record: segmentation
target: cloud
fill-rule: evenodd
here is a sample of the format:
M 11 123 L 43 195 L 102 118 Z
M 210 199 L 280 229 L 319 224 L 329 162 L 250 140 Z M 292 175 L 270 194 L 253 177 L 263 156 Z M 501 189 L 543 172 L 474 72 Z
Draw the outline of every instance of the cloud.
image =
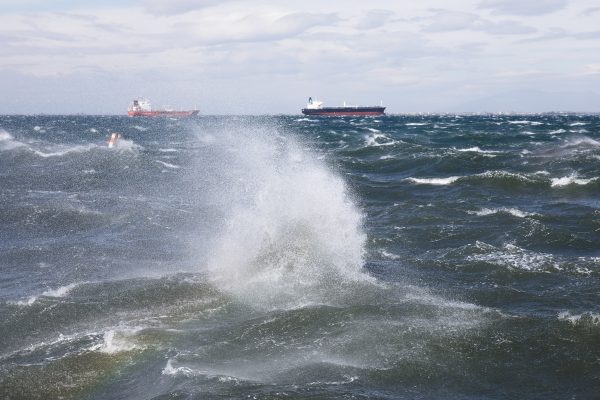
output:
M 384 25 L 387 21 L 393 14 L 393 12 L 388 10 L 368 10 L 361 18 L 356 26 L 358 29 L 365 30 L 378 28 Z
M 172 15 L 183 14 L 188 12 L 205 8 L 215 5 L 226 3 L 228 0 L 140 0 L 140 3 L 151 13 L 157 15 Z
M 526 26 L 519 22 L 506 20 L 496 22 L 482 18 L 478 14 L 438 9 L 433 9 L 434 14 L 430 17 L 424 19 L 430 22 L 423 28 L 423 32 L 444 32 L 466 30 L 479 31 L 494 35 L 508 35 L 529 34 L 538 31 L 535 28 Z
M 600 7 L 593 7 L 583 10 L 581 14 L 587 16 L 591 16 L 599 12 L 600 12 Z
M 443 32 L 467 29 L 471 28 L 480 19 L 476 14 L 470 13 L 436 9 L 431 9 L 434 13 L 431 17 L 427 18 L 429 24 L 423 28 L 423 31 L 428 32 Z
M 588 31 L 584 32 L 570 33 L 562 29 L 558 28 L 552 28 L 547 32 L 542 35 L 535 37 L 521 40 L 517 43 L 531 43 L 549 41 L 564 39 L 589 40 L 595 40 L 600 39 L 600 31 Z
M 564 8 L 567 4 L 569 0 L 484 0 L 479 3 L 479 9 L 488 9 L 497 14 L 519 15 L 528 16 L 534 16 L 546 14 L 554 12 Z
M 497 35 L 512 35 L 529 34 L 537 32 L 537 29 L 532 27 L 523 25 L 519 22 L 507 20 L 505 21 L 494 22 L 485 20 L 482 20 L 476 29 L 490 34 Z

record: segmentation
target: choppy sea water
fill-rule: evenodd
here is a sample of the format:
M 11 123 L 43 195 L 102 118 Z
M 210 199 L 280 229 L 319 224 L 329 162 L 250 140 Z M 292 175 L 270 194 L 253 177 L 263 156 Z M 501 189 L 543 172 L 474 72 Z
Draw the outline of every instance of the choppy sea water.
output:
M 591 399 L 600 394 L 600 116 L 573 115 L 503 116 L 388 116 L 375 118 L 209 117 L 190 120 L 79 116 L 0 116 L 0 399 L 217 399 L 226 398 Z M 112 150 L 106 144 L 112 131 L 124 136 Z

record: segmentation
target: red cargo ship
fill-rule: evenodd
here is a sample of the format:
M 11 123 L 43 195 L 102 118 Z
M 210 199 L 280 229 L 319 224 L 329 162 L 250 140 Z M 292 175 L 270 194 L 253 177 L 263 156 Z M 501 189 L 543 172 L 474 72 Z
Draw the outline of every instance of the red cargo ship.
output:
M 347 106 L 345 102 L 343 107 L 323 107 L 321 101 L 313 100 L 311 96 L 308 101 L 307 107 L 301 110 L 303 114 L 314 116 L 377 116 L 384 115 L 384 111 L 386 107 L 380 106 Z
M 143 116 L 154 117 L 158 116 L 169 117 L 185 117 L 194 116 L 199 114 L 199 110 L 175 110 L 168 107 L 164 109 L 158 110 L 153 110 L 151 104 L 147 99 L 143 98 L 137 98 L 132 101 L 128 108 L 128 116 Z

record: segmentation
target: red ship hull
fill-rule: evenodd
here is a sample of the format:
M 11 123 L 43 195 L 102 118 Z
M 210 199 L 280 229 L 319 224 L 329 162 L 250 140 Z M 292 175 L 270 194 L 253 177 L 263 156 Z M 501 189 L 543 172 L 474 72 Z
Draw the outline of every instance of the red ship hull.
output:
M 184 111 L 169 111 L 165 110 L 147 111 L 131 111 L 131 110 L 127 112 L 129 116 L 133 116 L 156 117 L 186 117 L 198 115 L 199 111 L 198 110 Z

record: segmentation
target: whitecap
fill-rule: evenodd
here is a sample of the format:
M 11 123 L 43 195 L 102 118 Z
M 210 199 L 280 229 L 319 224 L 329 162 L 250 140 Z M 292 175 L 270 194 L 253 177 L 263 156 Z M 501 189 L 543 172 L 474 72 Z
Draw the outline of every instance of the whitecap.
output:
M 566 132 L 566 130 L 564 129 L 559 129 L 552 131 L 548 132 L 548 133 L 553 135 L 556 134 L 561 134 Z
M 558 319 L 563 321 L 567 321 L 574 325 L 578 325 L 586 322 L 596 326 L 600 325 L 600 314 L 589 312 L 584 313 L 580 314 L 573 314 L 568 311 L 563 311 L 558 314 Z
M 477 146 L 473 146 L 475 147 L 472 147 L 464 149 L 455 149 L 456 151 L 463 152 L 475 152 L 485 154 L 494 154 L 501 153 L 500 151 L 484 150 L 483 150 Z
M 438 185 L 449 185 L 457 181 L 459 179 L 464 177 L 460 176 L 450 176 L 452 177 L 440 178 L 418 178 L 410 177 L 405 179 L 409 181 L 417 184 Z
M 65 147 L 61 146 L 62 148 L 61 150 L 49 152 L 44 152 L 39 150 L 31 149 L 33 153 L 39 156 L 44 158 L 55 157 L 60 157 L 66 155 L 70 153 L 79 153 L 88 151 L 94 148 L 98 148 L 98 146 L 94 144 L 87 145 L 77 145 L 69 147 Z
M 575 122 L 573 123 L 572 123 L 568 126 L 584 126 L 589 124 L 582 122 Z
M 473 214 L 479 216 L 486 216 L 495 214 L 500 213 L 506 213 L 520 218 L 524 218 L 529 216 L 536 215 L 535 213 L 531 213 L 522 211 L 516 208 L 500 207 L 502 208 L 484 208 L 478 211 L 468 211 L 469 214 Z
M 61 286 L 56 289 L 50 289 L 45 291 L 39 295 L 30 296 L 27 300 L 21 300 L 14 303 L 20 305 L 24 305 L 29 306 L 33 304 L 41 297 L 48 297 L 59 298 L 64 297 L 69 294 L 70 291 L 76 287 L 88 282 L 76 282 L 68 285 Z
M 398 142 L 390 138 L 384 134 L 377 132 L 373 132 L 372 134 L 365 137 L 365 146 L 370 147 L 389 146 L 394 145 Z
M 143 328 L 134 328 L 132 329 L 121 329 L 118 331 L 111 329 L 104 332 L 102 342 L 91 347 L 89 350 L 94 351 L 98 351 L 102 353 L 111 354 L 130 351 L 137 349 L 139 347 L 128 339 Z
M 6 131 L 2 129 L 0 129 L 0 150 L 11 150 L 20 147 L 25 146 L 22 142 L 15 140 L 13 136 Z
M 531 121 L 525 120 L 517 120 L 513 121 L 508 121 L 509 124 L 530 124 Z
M 485 254 L 480 254 L 466 257 L 470 261 L 481 261 L 496 265 L 527 271 L 544 271 L 550 269 L 563 270 L 552 254 L 530 251 L 511 244 L 505 244 L 502 249 L 495 250 Z
M 177 169 L 181 168 L 180 166 L 172 164 L 160 160 L 156 160 L 154 161 L 168 168 L 173 169 Z
M 422 123 L 406 123 L 405 126 L 421 126 L 428 125 L 428 123 L 424 123 L 426 122 Z
M 557 178 L 551 178 L 551 187 L 562 187 L 575 184 L 578 185 L 586 185 L 599 179 L 598 177 L 593 178 L 585 179 L 578 178 L 576 172 L 568 176 Z

